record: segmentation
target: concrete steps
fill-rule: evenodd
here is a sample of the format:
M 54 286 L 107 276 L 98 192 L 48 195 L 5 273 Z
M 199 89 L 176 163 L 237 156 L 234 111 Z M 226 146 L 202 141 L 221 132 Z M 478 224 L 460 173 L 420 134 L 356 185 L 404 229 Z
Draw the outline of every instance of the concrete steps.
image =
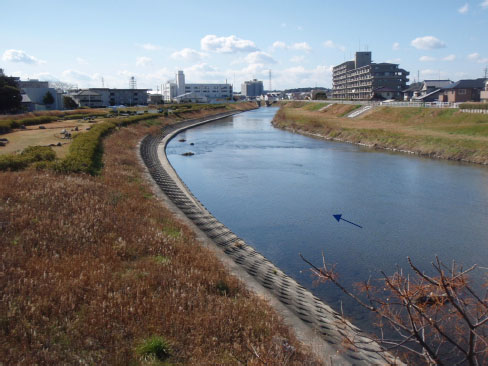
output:
M 355 110 L 348 115 L 346 116 L 349 118 L 354 118 L 372 109 L 374 107 L 370 105 L 367 105 Z

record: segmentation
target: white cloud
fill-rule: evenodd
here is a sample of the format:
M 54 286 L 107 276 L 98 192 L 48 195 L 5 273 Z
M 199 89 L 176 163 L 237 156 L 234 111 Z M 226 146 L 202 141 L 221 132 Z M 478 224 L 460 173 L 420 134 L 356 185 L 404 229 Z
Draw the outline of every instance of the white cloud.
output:
M 286 43 L 281 41 L 275 41 L 272 46 L 273 49 L 286 49 L 287 47 Z
M 484 8 L 488 8 L 488 0 L 484 0 L 481 4 L 480 2 L 480 6 Z
M 467 56 L 468 59 L 474 61 L 478 62 L 479 63 L 488 63 L 488 57 L 482 58 L 479 53 L 476 53 L 476 52 Z
M 152 61 L 152 59 L 148 57 L 143 56 L 141 57 L 137 57 L 136 62 L 136 66 L 139 66 L 144 67 L 149 65 Z
M 182 60 L 191 61 L 199 60 L 205 57 L 206 55 L 205 53 L 189 48 L 185 48 L 181 50 L 174 52 L 171 54 L 171 58 L 178 60 Z
M 427 50 L 437 49 L 446 47 L 446 44 L 444 42 L 433 36 L 426 36 L 422 37 L 419 37 L 411 41 L 411 45 L 414 47 L 418 49 Z
M 312 49 L 310 45 L 306 42 L 298 42 L 300 43 L 295 43 L 288 47 L 293 50 L 297 50 L 301 51 L 310 52 Z
M 329 48 L 333 48 L 338 49 L 343 52 L 346 50 L 346 47 L 341 45 L 335 44 L 332 40 L 328 40 L 323 43 L 324 47 Z
M 398 42 L 394 42 L 392 46 L 392 49 L 395 50 L 399 50 L 400 48 L 400 43 Z
M 458 9 L 458 12 L 461 14 L 466 14 L 468 12 L 469 8 L 469 4 L 467 2 L 466 4 Z M 487 1 L 488 3 L 488 0 Z
M 258 50 L 254 42 L 250 40 L 246 40 L 238 38 L 234 35 L 226 37 L 218 37 L 215 35 L 207 35 L 201 39 L 201 48 L 205 51 L 211 51 L 219 53 L 253 52 Z
M 290 61 L 294 63 L 301 63 L 305 61 L 305 56 L 295 56 L 291 58 Z
M 442 58 L 443 61 L 454 61 L 456 59 L 456 55 L 452 54 L 449 55 Z
M 21 50 L 9 49 L 4 52 L 2 58 L 5 61 L 13 62 L 17 63 L 36 64 L 42 64 L 46 62 L 38 59 L 35 57 L 27 54 L 25 51 Z
M 419 61 L 424 62 L 429 62 L 436 61 L 436 58 L 435 57 L 427 56 L 421 56 L 419 59 Z
M 138 46 L 146 50 L 151 51 L 155 51 L 160 49 L 161 47 L 150 43 L 146 43 L 144 44 L 138 44 Z
M 261 51 L 257 51 L 251 53 L 246 56 L 244 60 L 249 64 L 276 64 L 277 62 L 272 56 L 267 53 Z

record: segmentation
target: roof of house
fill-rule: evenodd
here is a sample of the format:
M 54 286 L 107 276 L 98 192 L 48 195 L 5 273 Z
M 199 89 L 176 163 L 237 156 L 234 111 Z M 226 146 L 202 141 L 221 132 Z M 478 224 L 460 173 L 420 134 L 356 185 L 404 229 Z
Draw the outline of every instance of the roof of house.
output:
M 408 88 L 402 91 L 403 92 L 417 91 L 421 90 L 423 84 L 419 82 L 415 82 L 417 83 L 412 83 Z
M 477 79 L 471 79 L 459 80 L 458 82 L 443 88 L 446 89 L 463 89 L 480 88 L 484 88 L 487 79 L 481 78 Z
M 427 88 L 431 87 L 438 88 L 444 88 L 454 83 L 450 80 L 424 80 L 424 86 L 428 87 Z
M 90 90 L 83 90 L 76 93 L 72 95 L 77 96 L 100 96 L 100 94 L 94 91 Z
M 431 92 L 418 97 L 414 97 L 413 100 L 423 100 L 436 94 L 437 94 L 443 90 L 440 88 L 438 88 Z

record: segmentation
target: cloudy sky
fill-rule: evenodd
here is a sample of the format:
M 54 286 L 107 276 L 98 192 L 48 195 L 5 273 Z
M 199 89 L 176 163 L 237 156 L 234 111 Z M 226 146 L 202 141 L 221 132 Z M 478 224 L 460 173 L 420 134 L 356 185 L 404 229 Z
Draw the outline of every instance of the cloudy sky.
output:
M 1 0 L 2 20 L 0 24 L 0 67 L 9 75 L 47 80 L 57 80 L 76 84 L 80 87 L 101 87 L 103 78 L 106 87 L 128 87 L 130 75 L 136 77 L 138 87 L 155 89 L 181 69 L 185 71 L 187 82 L 235 82 L 237 92 L 244 80 L 255 78 L 263 80 L 268 88 L 268 70 L 272 69 L 272 87 L 278 89 L 309 86 L 331 87 L 331 67 L 349 59 L 359 50 L 372 50 L 374 62 L 394 62 L 411 72 L 410 79 L 428 79 L 449 78 L 453 80 L 482 77 L 488 64 L 488 0 L 371 1 L 351 0 L 347 2 L 319 0 L 215 1 L 109 1 Z

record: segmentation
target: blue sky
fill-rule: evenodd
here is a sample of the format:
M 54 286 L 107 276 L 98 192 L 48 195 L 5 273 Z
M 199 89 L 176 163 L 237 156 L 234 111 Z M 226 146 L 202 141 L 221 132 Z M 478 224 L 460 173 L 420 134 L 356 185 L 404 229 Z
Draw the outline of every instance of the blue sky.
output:
M 333 1 L 248 1 L 108 1 L 0 0 L 2 19 L 0 23 L 0 66 L 8 75 L 63 81 L 83 87 L 100 87 L 102 78 L 108 87 L 128 87 L 129 77 L 135 75 L 138 87 L 155 88 L 173 76 L 179 68 L 185 71 L 187 82 L 235 82 L 237 92 L 242 82 L 251 78 L 262 79 L 268 87 L 268 70 L 272 69 L 272 87 L 278 89 L 309 86 L 331 87 L 331 67 L 352 58 L 355 51 L 367 49 L 372 52 L 374 62 L 395 62 L 410 72 L 411 82 L 420 72 L 420 79 L 449 78 L 453 80 L 482 77 L 488 64 L 488 0 L 370 1 L 351 0 L 347 2 Z

